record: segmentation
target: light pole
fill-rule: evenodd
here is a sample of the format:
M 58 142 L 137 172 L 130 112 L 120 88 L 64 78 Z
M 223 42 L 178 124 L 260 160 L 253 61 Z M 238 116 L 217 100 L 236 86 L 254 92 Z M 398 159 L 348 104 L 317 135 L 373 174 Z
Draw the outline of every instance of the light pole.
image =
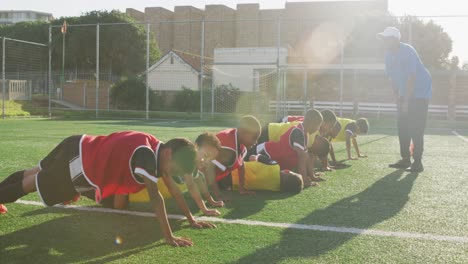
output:
M 67 29 L 67 24 L 65 20 L 61 28 L 61 32 L 63 37 L 62 40 L 62 63 L 61 82 L 61 90 L 60 97 L 63 93 L 64 85 L 64 75 L 65 57 L 65 44 Z M 60 99 L 62 98 L 57 98 Z

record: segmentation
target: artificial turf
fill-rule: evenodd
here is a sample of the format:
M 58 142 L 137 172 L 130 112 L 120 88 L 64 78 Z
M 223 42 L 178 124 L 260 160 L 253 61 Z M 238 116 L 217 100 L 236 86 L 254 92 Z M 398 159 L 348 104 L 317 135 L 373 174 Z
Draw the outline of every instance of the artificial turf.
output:
M 75 262 L 98 263 L 111 261 L 125 263 L 277 263 L 281 262 L 377 263 L 468 263 L 468 243 L 461 243 L 313 231 L 229 224 L 218 224 L 217 230 L 192 230 L 182 221 L 171 221 L 176 235 L 192 237 L 196 245 L 188 249 L 173 248 L 163 244 L 157 223 L 152 218 L 76 211 L 16 204 L 11 204 L 7 215 L 0 215 L 0 263 L 64 263 Z M 451 133 L 453 127 L 429 129 L 426 137 L 425 172 L 418 175 L 387 168 L 387 164 L 398 160 L 398 142 L 395 129 L 381 124 L 374 126 L 370 135 L 358 138 L 363 152 L 370 157 L 356 161 L 346 161 L 346 168 L 326 173 L 320 187 L 310 188 L 295 196 L 277 193 L 259 192 L 254 196 L 241 196 L 231 193 L 232 199 L 221 211 L 223 218 L 306 224 L 468 237 L 468 205 L 465 200 L 468 189 L 467 166 L 468 144 Z M 200 122 L 116 121 L 71 121 L 39 119 L 35 120 L 8 120 L 0 122 L 0 180 L 17 170 L 32 167 L 65 137 L 77 134 L 105 134 L 122 130 L 137 130 L 151 133 L 165 141 L 174 136 L 183 136 L 193 140 L 200 132 L 222 130 L 224 126 L 209 126 Z M 338 159 L 345 159 L 344 143 L 335 143 Z M 174 214 L 180 214 L 173 201 L 168 200 L 168 212 Z M 129 210 L 151 210 L 147 204 L 134 204 Z M 36 194 L 30 194 L 22 200 L 40 201 Z M 84 199 L 77 204 L 89 206 L 93 205 L 92 201 Z M 200 215 L 193 202 L 187 199 L 194 213 Z M 124 240 L 120 246 L 114 243 L 118 235 Z M 460 134 L 467 132 L 461 128 Z

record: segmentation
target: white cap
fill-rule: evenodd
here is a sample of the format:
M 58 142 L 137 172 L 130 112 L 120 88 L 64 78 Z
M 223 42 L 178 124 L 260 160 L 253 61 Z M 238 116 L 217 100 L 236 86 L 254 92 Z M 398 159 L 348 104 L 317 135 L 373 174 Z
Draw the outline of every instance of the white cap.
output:
M 392 37 L 393 37 L 399 40 L 401 39 L 401 35 L 400 30 L 394 27 L 388 27 L 382 32 L 377 34 L 377 39 L 381 40 L 385 38 Z

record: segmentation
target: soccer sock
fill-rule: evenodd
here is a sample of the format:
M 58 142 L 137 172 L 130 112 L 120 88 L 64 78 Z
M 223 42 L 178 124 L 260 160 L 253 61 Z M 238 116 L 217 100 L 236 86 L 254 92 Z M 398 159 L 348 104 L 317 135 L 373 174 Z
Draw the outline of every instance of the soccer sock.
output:
M 23 191 L 22 183 L 20 180 L 19 182 L 15 182 L 5 186 L 1 186 L 0 189 L 0 204 L 5 203 L 10 203 L 14 202 L 25 195 L 27 194 Z
M 9 176 L 3 181 L 0 183 L 0 187 L 1 187 L 17 182 L 22 182 L 23 178 L 24 178 L 24 174 L 25 170 L 21 170 L 23 171 L 18 171 L 14 173 Z

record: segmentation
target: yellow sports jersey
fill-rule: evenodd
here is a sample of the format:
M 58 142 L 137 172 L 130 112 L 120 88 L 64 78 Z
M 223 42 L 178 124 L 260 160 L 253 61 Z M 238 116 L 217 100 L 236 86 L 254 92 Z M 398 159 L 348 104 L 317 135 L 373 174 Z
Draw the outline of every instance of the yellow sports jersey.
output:
M 301 123 L 299 122 L 293 122 L 289 123 L 272 123 L 268 124 L 268 133 L 269 141 L 279 142 L 281 136 L 285 133 L 292 127 L 297 125 Z
M 339 122 L 341 126 L 341 129 L 337 136 L 331 141 L 334 142 L 342 142 L 346 141 L 346 126 L 351 123 L 355 122 L 355 120 L 343 118 L 337 118 L 337 122 Z
M 308 143 L 307 147 L 308 149 L 312 147 L 315 141 L 316 136 L 319 135 L 319 131 L 317 129 L 317 131 L 313 133 L 308 135 Z
M 276 191 L 280 191 L 280 166 L 277 164 L 273 165 L 269 164 L 265 164 L 261 162 L 255 161 L 245 162 L 245 180 L 244 185 L 245 189 L 250 190 L 259 190 Z M 238 170 L 234 170 L 236 171 L 231 172 L 232 178 L 232 183 L 233 189 L 238 190 L 239 180 Z
M 132 202 L 146 202 L 150 201 L 150 199 L 148 193 L 147 188 L 144 188 L 144 189 L 137 193 L 131 194 L 129 196 L 129 201 Z M 164 179 L 159 179 L 157 183 L 157 186 L 159 191 L 164 199 L 167 199 L 172 197 L 166 185 L 163 180 Z M 181 184 L 176 184 L 181 191 L 183 192 L 187 190 L 187 186 L 183 183 Z
M 292 122 L 290 123 L 270 123 L 268 129 L 269 140 L 272 141 L 278 142 L 279 141 L 281 136 L 285 133 L 292 127 L 297 125 L 301 123 L 299 122 Z M 313 144 L 315 140 L 316 135 L 318 135 L 320 131 L 317 131 L 313 133 L 308 135 L 308 146 L 306 147 L 310 148 Z

